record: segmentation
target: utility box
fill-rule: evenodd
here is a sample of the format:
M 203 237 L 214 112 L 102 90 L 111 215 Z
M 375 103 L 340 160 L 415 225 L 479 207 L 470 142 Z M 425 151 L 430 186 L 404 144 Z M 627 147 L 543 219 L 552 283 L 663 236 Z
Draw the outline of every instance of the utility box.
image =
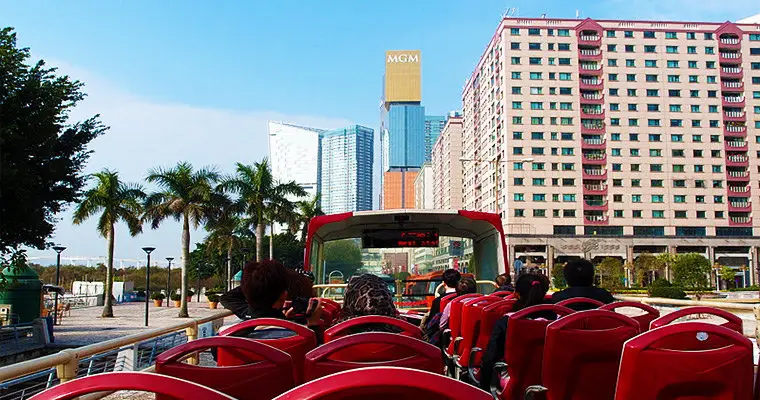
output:
M 17 316 L 19 321 L 12 321 L 19 323 L 31 322 L 35 319 L 40 317 L 42 290 L 42 284 L 37 273 L 31 268 L 26 265 L 13 272 L 10 268 L 6 268 L 1 272 L 9 283 L 7 288 L 4 292 L 0 292 L 0 304 L 9 304 L 13 311 L 12 316 Z

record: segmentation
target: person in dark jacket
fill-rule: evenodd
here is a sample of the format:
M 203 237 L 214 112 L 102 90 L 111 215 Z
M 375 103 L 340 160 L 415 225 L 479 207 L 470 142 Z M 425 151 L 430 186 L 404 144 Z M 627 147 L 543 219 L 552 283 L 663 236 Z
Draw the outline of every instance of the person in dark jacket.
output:
M 503 291 L 514 292 L 515 288 L 512 284 L 512 277 L 507 273 L 500 275 L 496 277 L 495 281 L 498 287 L 494 292 Z
M 490 386 L 493 374 L 493 367 L 496 362 L 503 360 L 504 356 L 505 343 L 507 339 L 508 317 L 509 313 L 498 320 L 495 324 L 486 349 L 483 355 L 480 373 L 480 385 L 482 389 L 490 392 Z M 544 303 L 544 297 L 550 287 L 548 279 L 544 275 L 527 273 L 520 276 L 516 283 L 514 296 L 518 298 L 510 314 L 525 308 Z M 551 319 L 557 318 L 551 312 L 537 316 L 542 318 Z
M 432 303 L 430 310 L 428 314 L 428 319 L 433 317 L 437 314 L 441 312 L 440 306 L 441 298 L 448 294 L 455 293 L 457 285 L 461 278 L 461 273 L 454 269 L 449 269 L 444 271 L 442 275 L 442 279 L 445 287 L 445 293 L 442 295 L 435 298 Z
M 594 286 L 595 269 L 591 262 L 585 259 L 577 259 L 567 263 L 563 269 L 563 275 L 569 287 L 553 294 L 552 301 L 555 303 L 568 299 L 582 297 L 597 300 L 605 304 L 611 303 L 615 301 L 614 297 L 605 289 Z M 592 307 L 581 304 L 576 304 L 569 307 L 578 311 L 586 310 Z

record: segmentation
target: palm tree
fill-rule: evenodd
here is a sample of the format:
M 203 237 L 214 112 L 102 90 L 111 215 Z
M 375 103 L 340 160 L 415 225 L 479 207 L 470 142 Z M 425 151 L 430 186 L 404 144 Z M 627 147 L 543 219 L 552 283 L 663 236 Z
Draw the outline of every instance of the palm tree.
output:
M 115 224 L 120 220 L 125 221 L 132 237 L 143 231 L 140 216 L 142 212 L 141 200 L 145 198 L 145 194 L 139 185 L 125 183 L 120 180 L 117 172 L 106 169 L 92 175 L 96 180 L 96 185 L 84 193 L 84 198 L 75 209 L 73 217 L 73 223 L 78 225 L 97 213 L 102 212 L 99 219 L 97 228 L 101 236 L 107 239 L 108 251 L 105 288 L 104 292 L 105 300 L 102 317 L 113 317 L 113 303 L 112 298 L 113 278 L 113 262 L 115 238 Z
M 218 172 L 210 168 L 203 168 L 196 171 L 189 162 L 181 162 L 172 168 L 166 169 L 160 167 L 150 170 L 146 180 L 159 186 L 161 191 L 150 194 L 147 198 L 145 208 L 144 220 L 149 220 L 153 229 L 157 229 L 165 219 L 172 217 L 177 221 L 182 221 L 181 294 L 181 306 L 178 317 L 188 317 L 187 301 L 188 285 L 188 265 L 190 261 L 190 226 L 197 228 L 208 220 L 214 213 L 213 203 L 218 200 L 219 194 L 215 192 L 213 185 L 219 178 Z
M 289 200 L 286 195 L 277 194 L 274 200 L 269 203 L 266 210 L 265 215 L 268 220 L 270 225 L 269 248 L 269 257 L 274 259 L 273 247 L 274 229 L 275 223 L 282 223 L 291 227 L 299 221 L 300 217 L 296 209 L 297 208 L 297 204 Z M 289 187 L 289 184 L 281 185 L 282 184 L 276 186 L 277 190 L 283 190 Z
M 263 241 L 267 220 L 271 215 L 267 209 L 273 204 L 281 204 L 290 196 L 302 197 L 306 195 L 306 191 L 294 181 L 283 183 L 277 183 L 272 175 L 267 158 L 252 165 L 236 164 L 236 171 L 235 175 L 227 179 L 220 185 L 223 190 L 235 193 L 239 196 L 238 205 L 243 212 L 255 226 L 256 246 L 256 260 L 261 262 L 263 253 Z
M 253 233 L 245 227 L 245 222 L 240 216 L 239 210 L 233 202 L 226 196 L 220 199 L 222 203 L 217 210 L 217 214 L 210 219 L 206 225 L 206 229 L 209 233 L 206 239 L 207 249 L 222 254 L 226 254 L 227 281 L 224 287 L 228 286 L 232 276 L 233 251 L 237 248 L 242 247 L 243 237 Z
M 301 228 L 301 236 L 300 238 L 301 242 L 305 244 L 306 237 L 307 235 L 309 222 L 314 217 L 324 215 L 320 205 L 321 199 L 321 195 L 317 193 L 314 197 L 308 200 L 300 201 L 296 203 L 298 217 L 295 229 Z M 295 233 L 294 227 L 291 225 L 291 230 Z

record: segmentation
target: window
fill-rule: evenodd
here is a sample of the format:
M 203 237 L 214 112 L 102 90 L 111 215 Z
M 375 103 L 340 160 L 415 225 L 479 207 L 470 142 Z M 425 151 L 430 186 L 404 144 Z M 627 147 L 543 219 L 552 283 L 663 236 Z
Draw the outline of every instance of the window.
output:
M 522 117 L 520 116 L 513 116 L 512 119 L 512 123 L 515 125 L 521 125 L 522 123 Z
M 606 33 L 606 37 L 610 38 L 614 38 L 616 33 L 616 31 L 612 30 L 607 30 Z
M 681 105 L 675 104 L 673 104 L 669 106 L 670 112 L 681 112 L 682 110 L 682 109 Z
M 617 59 L 608 59 L 608 66 L 612 67 L 616 67 L 617 65 Z
M 667 63 L 667 67 L 670 68 L 679 68 L 679 61 L 675 60 L 668 60 Z
M 514 201 L 524 201 L 524 194 L 522 193 L 514 193 L 513 198 Z
M 521 79 L 521 72 L 512 72 L 511 74 L 511 78 L 517 80 Z
M 570 156 L 574 155 L 574 148 L 562 148 L 561 151 L 561 155 L 566 156 Z
M 671 83 L 679 83 L 680 81 L 680 76 L 678 75 L 668 75 L 668 82 Z
M 613 82 L 618 81 L 618 74 L 615 73 L 615 74 L 612 73 L 608 75 L 608 80 Z
M 522 133 L 523 132 L 513 132 L 512 138 L 516 140 L 521 140 L 523 138 Z
M 756 33 L 754 34 L 750 34 L 749 37 L 749 41 L 760 41 L 760 33 Z
M 689 83 L 698 83 L 698 76 L 696 75 L 689 75 Z
M 702 135 L 692 135 L 692 141 L 696 143 L 701 143 L 702 141 Z
M 532 132 L 531 135 L 531 139 L 534 140 L 543 140 L 544 138 L 544 136 L 543 132 Z
M 681 173 L 685 172 L 685 166 L 681 164 L 674 164 L 672 167 L 674 173 Z
M 511 64 L 514 65 L 519 65 L 521 62 L 521 58 L 519 57 L 511 57 Z
M 557 32 L 557 36 L 564 37 L 568 37 L 570 36 L 569 31 L 569 29 L 558 29 Z
M 513 170 L 518 171 L 525 169 L 522 162 L 516 162 L 514 163 L 513 164 Z
M 545 170 L 545 163 L 539 162 L 533 162 L 532 165 L 532 170 L 536 171 L 539 170 Z
M 635 67 L 635 60 L 633 59 L 626 59 L 626 67 Z
M 516 186 L 523 186 L 524 184 L 524 178 L 514 178 L 513 181 L 513 185 Z
M 668 96 L 671 97 L 681 97 L 681 91 L 679 90 L 673 89 L 669 89 L 668 92 Z
M 661 140 L 661 135 L 659 134 L 649 134 L 648 137 L 650 142 L 660 142 Z
M 722 211 L 715 211 L 714 213 L 715 219 L 723 219 L 724 217 L 724 212 Z M 716 231 L 716 235 L 717 233 L 717 231 L 721 228 L 717 228 Z
M 652 210 L 652 218 L 660 219 L 665 217 L 664 212 L 663 210 Z
M 706 68 L 709 69 L 714 69 L 716 68 L 715 64 L 716 65 L 714 61 L 707 61 L 706 64 Z
M 631 186 L 634 187 L 641 187 L 641 180 L 639 179 L 632 179 L 631 182 Z
M 660 125 L 660 120 L 658 119 L 648 119 L 648 126 L 651 127 L 659 127 Z
M 511 35 L 520 35 L 520 29 L 518 28 L 511 28 Z
M 571 63 L 570 58 L 559 58 L 559 65 L 571 65 Z
M 694 32 L 686 32 L 686 39 L 691 40 L 697 39 L 696 38 L 696 33 Z
M 633 45 L 625 45 L 625 52 L 629 53 L 634 52 L 635 52 L 635 46 Z
M 686 203 L 686 196 L 684 195 L 674 195 L 674 203 Z
M 663 180 L 658 179 L 656 180 L 651 180 L 650 182 L 650 186 L 653 187 L 663 187 Z
M 608 44 L 607 47 L 607 51 L 610 52 L 616 52 L 616 45 L 612 44 Z
M 572 125 L 573 123 L 573 118 L 571 117 L 561 117 L 560 120 L 560 124 L 563 125 Z
M 658 112 L 659 110 L 659 104 L 647 104 L 647 111 L 652 112 Z
M 705 48 L 705 54 L 715 54 L 714 47 L 708 46 L 706 47 Z
M 566 43 L 561 43 L 559 44 L 558 45 L 558 50 L 561 51 L 570 51 L 570 44 Z
M 541 102 L 531 102 L 531 109 L 534 110 L 542 110 L 543 108 L 543 103 Z
M 632 172 L 639 172 L 640 170 L 640 164 L 631 164 L 630 167 Z
M 713 33 L 704 33 L 704 39 L 707 40 L 713 40 Z
M 651 202 L 654 203 L 664 203 L 664 196 L 662 195 L 652 195 L 651 198 Z
M 751 65 L 751 69 L 754 70 L 760 70 L 760 62 L 752 62 Z
M 657 60 L 645 60 L 645 67 L 652 68 L 653 68 L 657 67 Z
M 532 185 L 535 186 L 545 186 L 545 178 L 533 178 L 532 181 Z
M 540 35 L 540 29 L 538 28 L 529 28 L 528 30 L 528 34 L 532 36 L 535 36 Z
M 722 166 L 720 165 L 712 165 L 712 172 L 715 173 L 722 173 Z
M 512 94 L 515 95 L 520 95 L 521 93 L 521 87 L 512 87 Z
M 620 141 L 621 139 L 621 134 L 619 133 L 612 133 L 611 136 L 611 141 Z
M 621 187 L 623 186 L 622 179 L 613 179 L 613 187 Z
M 676 219 L 683 219 L 687 218 L 687 211 L 681 211 L 677 210 L 674 214 Z
M 635 133 L 631 133 L 633 134 L 629 134 L 629 141 L 639 141 L 639 135 Z
M 523 153 L 523 148 L 521 147 L 514 147 L 513 150 L 513 155 L 522 155 Z
M 723 196 L 718 195 L 716 196 L 712 196 L 714 197 L 713 202 L 717 204 L 722 204 L 723 202 Z
M 634 36 L 633 31 L 624 31 L 624 37 L 627 38 L 633 38 Z
M 610 96 L 616 96 L 620 95 L 618 93 L 619 90 L 616 88 L 612 88 L 608 90 L 610 91 L 609 92 Z
M 650 164 L 650 172 L 661 172 L 663 171 L 662 164 Z
M 561 102 L 560 105 L 560 110 L 572 110 L 572 103 L 568 102 Z
M 683 124 L 681 119 L 671 119 L 670 122 L 670 126 L 673 127 L 682 127 L 683 125 Z
M 623 210 L 614 210 L 613 217 L 618 218 L 623 218 L 624 214 Z
M 612 149 L 611 150 L 611 155 L 614 156 L 621 156 L 621 149 L 619 148 L 614 148 Z
M 627 96 L 632 97 L 636 97 L 637 95 L 636 89 L 627 89 Z M 634 74 L 634 78 L 635 80 L 635 76 Z
M 530 94 L 533 95 L 541 95 L 543 92 L 542 87 L 531 87 L 530 90 Z
M 560 87 L 559 94 L 562 95 L 571 95 L 572 93 L 572 88 L 566 87 Z
M 666 32 L 666 34 L 665 38 L 668 39 L 677 39 L 678 37 L 676 32 Z
M 636 75 L 634 74 L 626 74 L 626 81 L 631 82 L 635 82 L 636 80 Z
M 690 97 L 693 98 L 698 98 L 699 96 L 699 90 L 690 90 Z
M 533 201 L 536 202 L 544 202 L 546 198 L 545 194 L 533 194 L 532 197 Z
M 698 68 L 697 63 L 697 61 L 688 61 L 688 68 L 690 68 L 694 69 Z
M 659 90 L 655 89 L 647 89 L 646 92 L 646 96 L 649 97 L 659 97 Z
M 541 65 L 542 63 L 542 59 L 539 57 L 530 57 L 529 60 L 529 64 L 532 65 Z
M 622 164 L 612 164 L 612 170 L 615 171 L 622 171 Z
M 671 134 L 671 141 L 674 142 L 683 142 L 683 135 L 681 134 Z
M 632 202 L 635 203 L 641 203 L 642 200 L 640 199 L 642 198 L 640 194 L 635 194 L 633 195 L 632 196 Z
M 646 80 L 646 82 L 658 82 L 658 76 L 656 75 L 651 74 L 647 74 L 645 78 Z
M 572 78 L 572 74 L 570 73 L 565 73 L 561 72 L 560 74 L 559 72 L 559 80 L 564 81 L 570 81 Z
M 514 216 L 517 217 L 523 217 L 525 216 L 524 211 L 524 209 L 515 209 L 514 212 Z
M 545 215 L 546 213 L 544 209 L 534 209 L 533 212 L 533 217 L 544 217 L 547 215 Z
M 674 54 L 678 53 L 678 46 L 666 46 L 666 53 L 673 54 Z
M 643 33 L 643 37 L 646 38 L 655 38 L 655 32 L 653 31 L 644 31 Z
M 632 217 L 635 218 L 642 218 L 642 210 L 632 210 Z
M 529 43 L 529 50 L 541 50 L 541 43 Z
M 522 102 L 521 102 L 515 101 L 517 102 L 512 102 L 512 109 L 522 109 Z
M 532 147 L 531 152 L 532 155 L 544 155 L 544 148 L 538 147 Z
M 656 46 L 652 45 L 648 45 L 644 46 L 644 52 L 647 53 L 655 53 L 656 51 Z
M 540 72 L 530 72 L 530 79 L 533 80 L 541 80 L 542 78 L 542 73 Z

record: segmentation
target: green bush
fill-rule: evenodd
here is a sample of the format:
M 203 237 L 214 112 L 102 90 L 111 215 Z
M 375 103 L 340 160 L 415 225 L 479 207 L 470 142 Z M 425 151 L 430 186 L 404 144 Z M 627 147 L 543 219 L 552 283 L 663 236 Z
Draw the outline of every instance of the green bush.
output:
M 220 297 L 218 294 L 214 293 L 210 293 L 206 295 L 208 302 L 219 302 Z
M 648 294 L 648 291 L 645 289 L 619 289 L 614 291 L 615 294 Z
M 151 299 L 154 300 L 163 300 L 165 299 L 165 295 L 163 293 L 159 292 L 153 292 L 151 295 Z
M 760 287 L 756 285 L 752 285 L 745 288 L 733 288 L 729 289 L 730 292 L 734 292 L 753 291 L 759 291 L 760 289 Z
M 650 285 L 652 288 L 657 287 L 672 287 L 673 285 L 667 279 L 661 278 L 656 278 Z
M 650 297 L 654 297 L 674 299 L 687 299 L 686 292 L 680 287 L 669 286 L 671 287 L 652 287 L 649 291 Z
M 182 298 L 180 294 L 175 293 L 171 295 L 171 300 L 174 301 L 180 301 Z

